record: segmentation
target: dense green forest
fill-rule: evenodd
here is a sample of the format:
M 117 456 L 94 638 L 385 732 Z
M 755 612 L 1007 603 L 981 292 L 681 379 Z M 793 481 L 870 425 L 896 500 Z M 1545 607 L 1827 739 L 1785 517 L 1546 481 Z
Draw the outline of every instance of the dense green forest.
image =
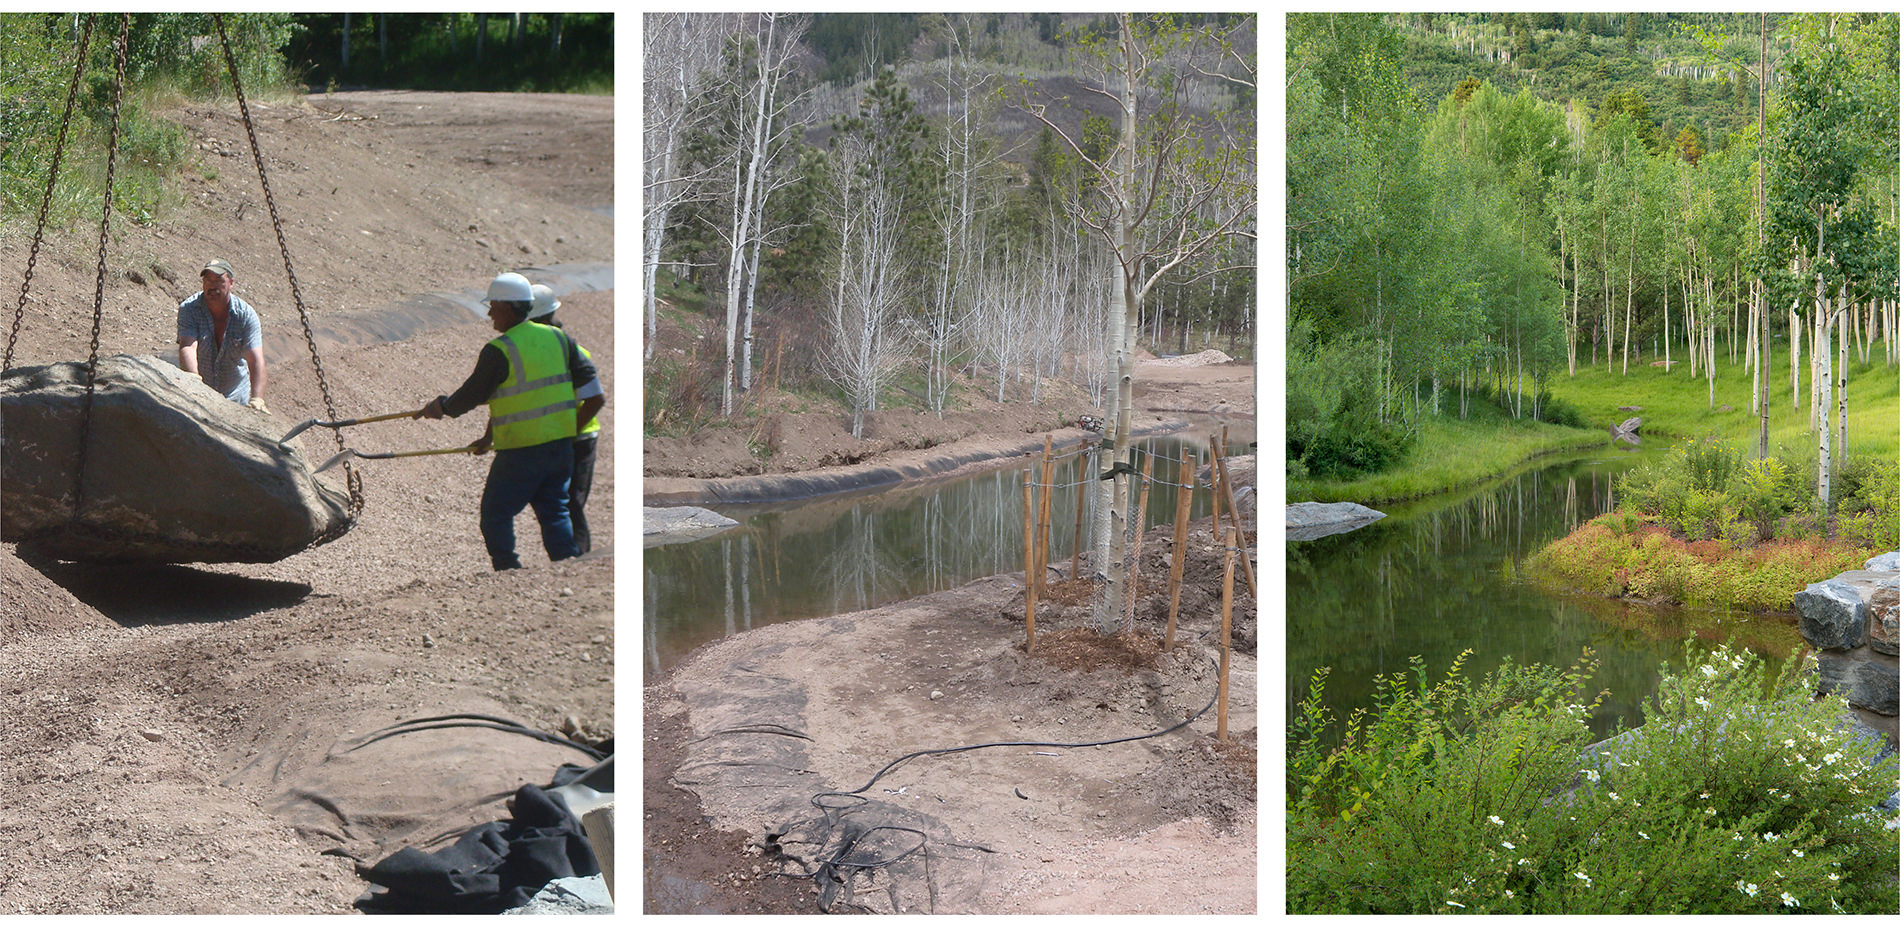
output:
M 1825 472 L 1832 414 L 1842 378 L 1898 367 L 1895 284 L 1900 273 L 1900 16 L 1863 14 L 1499 14 L 1293 14 L 1287 19 L 1287 131 L 1288 475 L 1352 475 L 1386 469 L 1401 460 L 1423 426 L 1499 403 L 1507 416 L 1584 425 L 1581 414 L 1550 397 L 1553 384 L 1591 366 L 1623 372 L 1650 367 L 1712 384 L 1719 371 L 1748 370 L 1748 402 L 1808 409 Z M 1766 370 L 1760 361 L 1778 343 L 1787 364 Z
M 841 397 L 854 428 L 894 395 L 938 413 L 953 405 L 951 380 L 978 376 L 996 399 L 1035 397 L 1046 378 L 1073 379 L 1106 404 L 1114 381 L 1113 325 L 1122 322 L 1165 350 L 1197 349 L 1216 337 L 1221 348 L 1250 352 L 1254 312 L 1253 205 L 1256 193 L 1253 17 L 1228 15 L 1110 17 L 1098 14 L 649 14 L 644 21 L 644 153 L 648 420 L 676 429 L 736 414 L 754 383 L 758 343 L 790 339 L 773 373 L 788 388 Z M 655 351 L 663 309 L 722 333 L 724 349 L 677 358 Z

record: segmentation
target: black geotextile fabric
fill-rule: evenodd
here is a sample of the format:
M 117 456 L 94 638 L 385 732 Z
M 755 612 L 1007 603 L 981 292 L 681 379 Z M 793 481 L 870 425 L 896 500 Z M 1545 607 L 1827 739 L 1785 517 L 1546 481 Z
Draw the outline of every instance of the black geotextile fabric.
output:
M 495 914 L 527 904 L 544 886 L 557 879 L 597 874 L 601 870 L 579 822 L 559 797 L 533 785 L 523 785 L 511 800 L 512 820 L 481 825 L 464 833 L 453 845 L 431 854 L 407 846 L 371 867 L 358 866 L 358 875 L 388 890 L 358 898 L 356 907 L 367 914 Z M 575 780 L 585 769 L 571 764 L 561 767 L 549 789 Z

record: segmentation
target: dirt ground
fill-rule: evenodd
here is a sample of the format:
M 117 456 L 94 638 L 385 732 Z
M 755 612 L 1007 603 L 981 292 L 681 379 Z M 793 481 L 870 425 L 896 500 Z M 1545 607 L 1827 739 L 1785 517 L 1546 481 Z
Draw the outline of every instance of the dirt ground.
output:
M 776 853 L 768 836 L 813 813 L 807 798 L 817 791 L 850 789 L 909 751 L 997 741 L 1085 743 L 1164 730 L 1205 705 L 1212 696 L 1222 568 L 1205 519 L 1190 533 L 1178 650 L 1137 666 L 1116 666 L 1087 631 L 1088 607 L 1075 589 L 1038 605 L 1036 655 L 1023 653 L 1022 574 L 991 577 L 954 590 L 847 615 L 767 626 L 707 645 L 659 679 L 647 679 L 643 697 L 647 913 L 816 913 L 821 883 Z M 1238 577 L 1229 725 L 1234 744 L 1216 745 L 1211 710 L 1185 730 L 1131 743 L 1072 751 L 1006 747 L 910 761 L 864 794 L 947 829 L 940 840 L 987 848 L 959 879 L 940 861 L 936 897 L 913 885 L 898 890 L 897 908 L 945 913 L 1256 913 L 1257 902 L 1257 620 L 1243 578 Z M 870 442 L 854 442 L 823 415 L 780 410 L 782 435 L 814 435 L 763 460 L 749 453 L 744 435 L 645 441 L 648 503 L 806 472 L 812 459 L 871 466 L 970 455 L 1040 437 L 1055 422 L 1047 408 L 1001 406 L 943 424 L 923 415 L 887 415 Z M 1158 428 L 1177 420 L 1245 422 L 1250 433 L 1255 402 L 1249 365 L 1144 363 L 1137 375 L 1138 423 Z M 1157 528 L 1144 543 L 1143 596 L 1136 608 L 1138 630 L 1158 639 L 1165 624 L 1170 528 Z M 762 729 L 797 732 L 793 755 L 724 741 Z M 789 782 L 731 780 L 715 773 L 728 768 L 789 771 Z
M 136 568 L 21 562 L 11 545 L 0 545 L 0 843 L 0 913 L 342 913 L 365 887 L 351 867 L 507 815 L 500 799 L 524 783 L 544 784 L 561 762 L 589 762 L 580 752 L 500 732 L 462 729 L 402 735 L 351 751 L 367 734 L 413 718 L 462 713 L 490 715 L 597 743 L 613 736 L 616 400 L 613 291 L 567 293 L 559 316 L 595 356 L 608 396 L 590 511 L 596 551 L 583 560 L 548 564 L 528 514 L 517 523 L 527 570 L 490 573 L 474 518 L 487 459 L 459 455 L 360 462 L 367 502 L 360 523 L 341 540 L 271 565 L 201 564 Z M 426 292 L 479 292 L 497 271 L 614 260 L 613 99 L 596 97 L 360 92 L 252 108 L 303 301 L 314 321 L 376 311 Z M 266 333 L 269 406 L 285 428 L 327 414 L 236 106 L 193 104 L 176 113 L 198 158 L 182 201 L 153 221 L 127 227 L 109 246 L 100 352 L 174 355 L 175 305 L 195 291 L 198 267 L 217 256 L 235 267 L 235 291 L 259 310 Z M 459 384 L 492 330 L 473 315 L 388 344 L 317 344 L 337 414 L 346 418 L 415 407 Z M 19 366 L 87 357 L 97 227 L 63 230 L 41 247 L 13 360 Z M 348 446 L 372 451 L 466 444 L 482 431 L 480 414 L 455 420 L 390 422 L 347 430 Z M 17 286 L 28 259 L 26 237 L 0 239 L 0 263 Z M 301 439 L 307 457 L 335 452 L 329 432 L 315 428 Z

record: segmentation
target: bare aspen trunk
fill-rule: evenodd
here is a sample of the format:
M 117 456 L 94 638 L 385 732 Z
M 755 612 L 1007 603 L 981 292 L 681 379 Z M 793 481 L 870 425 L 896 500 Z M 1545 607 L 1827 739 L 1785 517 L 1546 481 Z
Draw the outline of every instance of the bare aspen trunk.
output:
M 1790 362 L 1791 388 L 1790 406 L 1800 401 L 1800 365 L 1801 345 L 1805 329 L 1793 303 L 1789 308 L 1789 337 L 1791 353 Z
M 1848 374 L 1850 336 L 1846 326 L 1853 314 L 1853 309 L 1850 305 L 1843 312 L 1841 320 L 1842 324 L 1839 339 L 1839 362 L 1836 381 L 1838 428 L 1838 439 L 1836 443 L 1836 453 L 1841 460 L 1845 460 L 1848 454 L 1848 401 L 1845 382 Z
M 1097 598 L 1094 617 L 1097 630 L 1107 634 L 1116 626 L 1117 604 L 1122 600 L 1125 578 L 1118 566 L 1123 563 L 1129 540 L 1129 478 L 1132 468 L 1133 335 L 1138 328 L 1140 307 L 1134 279 L 1140 269 L 1127 264 L 1136 253 L 1135 223 L 1128 207 L 1117 210 L 1115 270 L 1119 271 L 1123 306 L 1120 313 L 1110 312 L 1110 338 L 1115 354 L 1117 372 L 1113 424 L 1107 437 L 1112 449 L 1112 479 L 1095 483 L 1107 497 L 1099 515 L 1098 549 L 1105 555 L 1097 559 L 1098 568 L 1108 575 L 1102 595 Z M 1122 70 L 1119 169 L 1119 176 L 1131 191 L 1136 183 L 1135 158 L 1138 143 L 1136 65 L 1132 21 L 1127 14 L 1120 14 L 1119 44 L 1124 66 Z

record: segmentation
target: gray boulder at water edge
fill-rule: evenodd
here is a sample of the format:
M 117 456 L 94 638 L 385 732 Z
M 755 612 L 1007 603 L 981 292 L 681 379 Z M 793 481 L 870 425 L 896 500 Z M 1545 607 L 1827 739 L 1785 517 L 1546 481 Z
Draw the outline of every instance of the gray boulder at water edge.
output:
M 155 357 L 119 355 L 98 362 L 83 474 L 79 472 L 82 425 L 85 420 L 86 364 L 73 362 L 12 369 L 0 375 L 0 540 L 19 543 L 21 554 L 87 562 L 272 562 L 302 551 L 319 538 L 334 539 L 350 528 L 347 493 L 319 481 L 300 452 L 277 444 L 290 424 L 219 395 L 197 377 Z
M 1303 502 L 1286 505 L 1286 541 L 1309 540 L 1354 530 L 1386 517 L 1384 513 L 1357 503 L 1342 502 L 1336 503 Z
M 702 539 L 722 532 L 740 523 L 704 508 L 692 506 L 662 507 L 647 506 L 643 511 L 643 548 Z

